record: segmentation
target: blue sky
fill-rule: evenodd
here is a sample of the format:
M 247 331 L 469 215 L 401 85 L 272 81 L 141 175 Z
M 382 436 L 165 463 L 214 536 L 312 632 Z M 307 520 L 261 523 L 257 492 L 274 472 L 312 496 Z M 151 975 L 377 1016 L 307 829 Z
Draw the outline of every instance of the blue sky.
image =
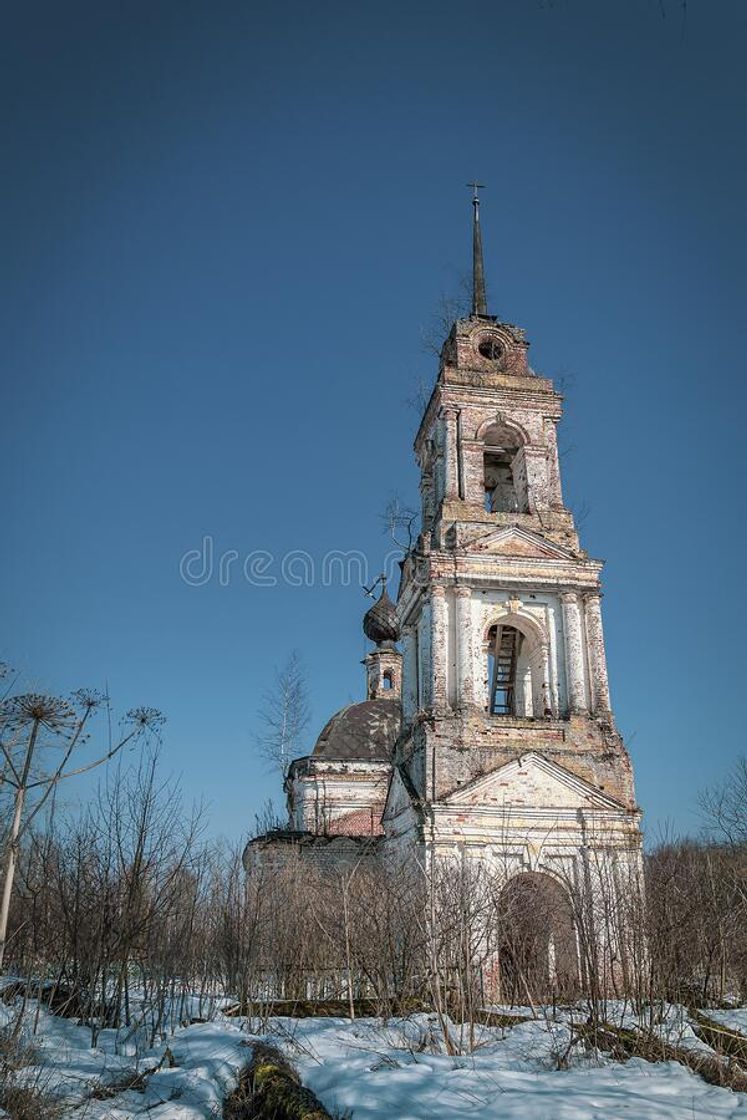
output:
M 649 836 L 666 826 L 697 830 L 696 790 L 723 775 L 744 747 L 744 390 L 745 6 L 739 3 L 661 0 L 500 0 L 491 4 L 379 4 L 112 3 L 16 4 L 6 15 L 1 53 L 3 135 L 1 305 L 5 379 L 2 442 L 6 537 L 2 555 L 2 651 L 28 684 L 55 692 L 107 682 L 118 708 L 153 703 L 167 713 L 164 766 L 181 776 L 186 796 L 208 799 L 212 831 L 236 838 L 278 786 L 252 751 L 251 734 L 261 693 L 294 646 L 308 667 L 315 734 L 332 711 L 363 694 L 361 617 L 367 602 L 356 585 L 254 587 L 240 575 L 191 587 L 180 578 L 180 558 L 210 536 L 218 556 L 268 551 L 276 572 L 289 549 L 309 553 L 317 570 L 329 549 L 360 550 L 376 573 L 388 548 L 378 515 L 393 491 L 412 501 L 417 483 L 411 447 L 418 418 L 406 402 L 436 365 L 421 344 L 442 294 L 457 291 L 470 259 L 468 179 L 485 181 L 483 222 L 491 310 L 526 328 L 534 367 L 565 385 L 563 481 L 570 504 L 589 510 L 580 529 L 589 553 L 607 559 L 604 605 L 613 702 L 631 749 Z

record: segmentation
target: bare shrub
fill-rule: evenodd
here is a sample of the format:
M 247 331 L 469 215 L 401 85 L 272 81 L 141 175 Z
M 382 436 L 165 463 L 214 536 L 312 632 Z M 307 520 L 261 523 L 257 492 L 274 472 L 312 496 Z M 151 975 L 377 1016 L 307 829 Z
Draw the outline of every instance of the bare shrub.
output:
M 39 1067 L 40 1055 L 36 1047 L 28 1041 L 23 1030 L 21 1017 L 17 1016 L 16 1021 L 0 1031 L 0 1108 L 13 1120 L 55 1120 L 62 1115 L 63 1106 L 49 1090 L 43 1069 L 36 1068 L 30 1080 L 28 1074 L 29 1067 Z

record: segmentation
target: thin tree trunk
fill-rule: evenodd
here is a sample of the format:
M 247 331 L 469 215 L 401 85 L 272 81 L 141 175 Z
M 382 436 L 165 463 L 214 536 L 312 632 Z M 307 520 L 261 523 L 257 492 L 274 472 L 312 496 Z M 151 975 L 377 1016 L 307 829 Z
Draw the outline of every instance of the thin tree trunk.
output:
M 28 779 L 39 729 L 39 720 L 35 719 L 32 725 L 21 777 L 16 790 L 14 812 L 8 844 L 8 853 L 2 900 L 0 904 L 0 973 L 2 970 L 7 939 L 7 932 L 12 891 L 17 862 L 20 832 Z
M 343 914 L 345 937 L 345 947 L 347 980 L 349 1009 L 351 1021 L 355 1019 L 355 1008 L 354 1004 L 351 953 L 350 931 L 349 918 L 349 907 L 347 891 L 347 886 L 343 883 Z

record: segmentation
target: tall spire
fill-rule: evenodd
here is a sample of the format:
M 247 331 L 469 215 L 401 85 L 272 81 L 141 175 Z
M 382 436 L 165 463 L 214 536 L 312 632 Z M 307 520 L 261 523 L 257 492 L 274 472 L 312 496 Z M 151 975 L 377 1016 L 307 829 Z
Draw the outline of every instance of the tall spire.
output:
M 469 184 L 473 191 L 472 203 L 473 207 L 473 281 L 472 314 L 479 316 L 487 316 L 487 305 L 479 209 L 480 203 L 478 192 L 485 185 L 474 182 Z

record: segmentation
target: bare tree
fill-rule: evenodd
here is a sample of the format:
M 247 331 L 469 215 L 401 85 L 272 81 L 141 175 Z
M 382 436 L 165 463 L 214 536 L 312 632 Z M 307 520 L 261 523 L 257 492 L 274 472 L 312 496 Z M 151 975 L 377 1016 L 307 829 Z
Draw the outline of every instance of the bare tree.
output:
M 409 396 L 405 398 L 404 402 L 406 406 L 414 411 L 418 417 L 422 417 L 427 407 L 434 389 L 434 379 L 431 372 L 430 376 L 420 372 L 413 373 L 412 391 Z
M 13 884 L 22 837 L 59 783 L 64 780 L 98 767 L 110 759 L 126 745 L 149 733 L 157 732 L 164 718 L 154 709 L 140 707 L 128 713 L 121 735 L 117 739 L 112 736 L 110 718 L 108 722 L 108 746 L 98 757 L 72 769 L 68 765 L 75 752 L 86 742 L 93 714 L 103 706 L 108 710 L 108 698 L 80 689 L 70 701 L 34 693 L 7 697 L 0 704 L 0 746 L 5 766 L 1 781 L 12 789 L 13 815 L 6 843 L 6 864 L 2 900 L 0 904 L 0 970 L 3 964 Z M 60 761 L 49 770 L 37 765 L 43 750 L 55 750 L 61 754 Z M 31 808 L 28 798 L 35 793 L 40 794 Z
M 467 273 L 462 273 L 458 278 L 455 292 L 451 294 L 442 293 L 439 297 L 435 308 L 427 324 L 421 328 L 421 340 L 423 352 L 440 357 L 441 351 L 455 321 L 469 314 L 471 302 L 471 276 Z M 422 416 L 430 400 L 434 386 L 434 379 L 431 371 L 427 374 L 417 371 L 413 375 L 412 391 L 405 400 L 405 404 L 414 410 L 418 416 Z
M 469 315 L 472 295 L 472 282 L 470 274 L 464 273 L 458 278 L 456 291 L 450 294 L 442 293 L 427 325 L 421 331 L 422 347 L 428 353 L 440 356 L 444 342 L 448 336 L 455 321 Z
M 310 720 L 310 707 L 305 670 L 299 652 L 293 649 L 282 669 L 276 669 L 273 686 L 264 693 L 258 715 L 259 728 L 254 735 L 256 746 L 264 759 L 285 778 L 291 761 L 298 754 L 303 734 Z
M 700 806 L 707 819 L 707 830 L 732 845 L 747 845 L 747 756 L 742 756 L 735 763 L 730 774 L 723 783 L 708 788 L 700 796 Z
M 396 493 L 389 500 L 381 516 L 383 531 L 387 533 L 395 545 L 406 555 L 412 551 L 417 534 L 419 515 L 418 511 L 404 503 Z
M 273 800 L 269 797 L 263 804 L 259 812 L 254 814 L 255 823 L 254 834 L 258 836 L 283 828 L 285 823 L 284 819 L 276 810 Z

